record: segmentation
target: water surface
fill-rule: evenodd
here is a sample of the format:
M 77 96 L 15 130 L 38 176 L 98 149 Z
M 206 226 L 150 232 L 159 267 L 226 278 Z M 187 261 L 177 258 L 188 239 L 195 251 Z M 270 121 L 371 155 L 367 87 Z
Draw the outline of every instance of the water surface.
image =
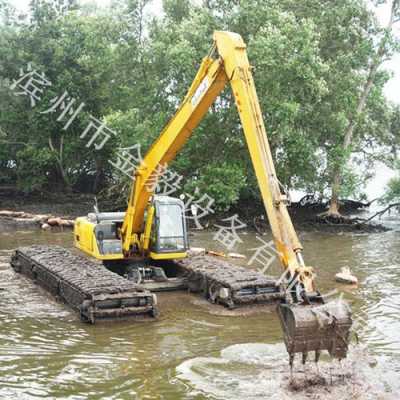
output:
M 161 316 L 158 321 L 145 323 L 118 323 L 92 326 L 82 323 L 74 312 L 56 301 L 24 277 L 15 274 L 7 264 L 11 250 L 19 246 L 41 243 L 56 244 L 72 248 L 72 231 L 58 233 L 35 231 L 16 231 L 0 232 L 0 398 L 9 399 L 13 398 L 130 399 L 172 399 L 239 398 L 260 399 L 266 396 L 279 399 L 279 381 L 288 377 L 287 358 L 281 342 L 281 332 L 274 310 L 244 316 L 228 316 L 206 305 L 197 296 L 184 293 L 159 294 Z M 315 233 L 301 233 L 307 264 L 317 269 L 317 283 L 321 291 L 326 293 L 335 288 L 349 301 L 353 310 L 359 339 L 372 356 L 367 376 L 383 394 L 396 396 L 400 391 L 400 232 L 390 232 L 366 235 Z M 350 266 L 361 283 L 356 289 L 335 283 L 334 276 L 344 266 Z M 191 244 L 215 250 L 224 250 L 213 239 L 213 233 L 200 232 L 191 236 Z M 252 252 L 248 250 L 259 245 L 253 233 L 242 235 L 243 241 L 235 250 L 250 257 Z M 278 276 L 280 267 L 273 265 L 270 270 Z

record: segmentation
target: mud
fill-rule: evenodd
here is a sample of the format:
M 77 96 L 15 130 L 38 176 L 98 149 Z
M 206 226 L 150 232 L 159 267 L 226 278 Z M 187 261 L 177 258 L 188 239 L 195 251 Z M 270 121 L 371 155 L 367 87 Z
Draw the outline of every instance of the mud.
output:
M 348 359 L 338 362 L 324 362 L 312 365 L 298 365 L 295 371 L 291 374 L 287 372 L 283 374 L 281 389 L 293 400 L 301 400 L 305 399 L 312 400 L 348 400 L 369 399 L 394 400 L 395 396 L 385 393 L 376 387 L 376 382 L 368 377 L 372 370 L 369 364 L 371 360 L 366 349 L 360 346 L 351 349 Z M 283 381 L 287 378 L 287 382 Z
M 244 343 L 230 346 L 222 350 L 219 355 L 204 357 L 199 357 L 183 362 L 177 369 L 179 373 L 178 377 L 202 395 L 216 399 L 223 399 L 228 398 L 232 400 L 246 399 L 295 400 L 396 400 L 394 394 L 385 392 L 379 382 L 380 377 L 369 364 L 369 358 L 367 350 L 360 346 L 352 348 L 348 358 L 340 363 L 324 359 L 317 364 L 309 363 L 302 365 L 298 360 L 291 372 L 282 345 L 267 345 L 255 343 Z
M 326 204 L 318 202 L 314 203 L 307 200 L 304 204 L 300 201 L 292 203 L 288 209 L 296 227 L 306 231 L 362 233 L 377 233 L 387 231 L 387 227 L 375 222 L 364 223 L 362 218 L 350 218 L 349 215 L 360 214 L 368 210 L 369 203 L 356 202 L 349 200 L 343 200 L 341 210 L 344 216 L 343 221 L 321 219 L 317 216 L 326 210 Z M 74 219 L 79 216 L 85 215 L 93 210 L 94 200 L 94 195 L 75 193 L 47 193 L 32 195 L 25 195 L 16 191 L 9 192 L 2 192 L 0 187 L 0 203 L 2 208 L 18 211 L 23 210 L 28 213 L 37 214 L 50 214 L 56 216 L 62 216 L 68 219 Z M 265 217 L 265 211 L 261 204 L 251 207 L 240 205 L 224 214 L 211 214 L 202 219 L 202 225 L 210 230 L 214 230 L 214 224 L 224 218 L 237 212 L 241 220 L 247 224 L 249 230 L 264 233 L 269 231 L 269 224 Z M 38 227 L 38 223 L 33 219 L 11 218 L 3 223 L 9 225 L 11 229 L 29 229 Z M 103 198 L 99 196 L 99 206 L 102 211 L 120 211 L 124 210 L 125 205 L 121 203 L 119 198 L 112 200 Z M 4 222 L 7 218 L 0 218 L 0 223 Z
M 84 215 L 93 210 L 94 200 L 94 196 L 75 193 L 47 193 L 26 195 L 20 192 L 16 192 L 8 193 L 2 192 L 0 187 L 0 200 L 1 208 L 18 211 L 23 211 L 27 213 L 38 214 L 46 214 L 67 216 L 72 219 L 79 216 Z

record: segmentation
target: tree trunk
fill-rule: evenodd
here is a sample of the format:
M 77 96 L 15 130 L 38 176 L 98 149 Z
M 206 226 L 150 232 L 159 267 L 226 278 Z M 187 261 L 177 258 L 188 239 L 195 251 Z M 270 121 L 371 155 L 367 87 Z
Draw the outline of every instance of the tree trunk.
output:
M 64 168 L 63 161 L 63 141 L 64 137 L 62 136 L 61 136 L 59 148 L 58 152 L 54 146 L 51 137 L 49 137 L 49 147 L 51 151 L 55 154 L 55 156 L 57 163 L 58 170 L 67 191 L 71 191 L 71 186 L 67 175 Z
M 383 60 L 383 58 L 386 52 L 386 45 L 388 37 L 388 33 L 391 32 L 400 0 L 393 0 L 391 10 L 390 18 L 386 28 L 386 32 L 379 45 L 377 52 L 370 65 L 367 79 L 362 91 L 354 116 L 350 120 L 345 132 L 343 144 L 343 149 L 346 153 L 352 144 L 353 135 L 357 120 L 364 109 L 367 99 L 372 87 L 376 73 Z M 334 167 L 332 185 L 332 191 L 329 210 L 328 211 L 328 216 L 340 216 L 339 209 L 340 208 L 339 201 L 339 194 L 343 169 L 343 165 L 338 164 Z M 345 165 L 347 160 L 343 161 Z
M 340 173 L 339 173 L 335 171 L 335 172 L 332 185 L 332 191 L 329 209 L 328 211 L 328 215 L 333 216 L 340 216 L 339 209 L 339 201 L 340 179 Z
M 101 161 L 95 158 L 95 163 L 96 171 L 95 178 L 93 183 L 92 190 L 93 193 L 97 193 L 101 187 L 104 180 L 104 175 L 103 166 Z

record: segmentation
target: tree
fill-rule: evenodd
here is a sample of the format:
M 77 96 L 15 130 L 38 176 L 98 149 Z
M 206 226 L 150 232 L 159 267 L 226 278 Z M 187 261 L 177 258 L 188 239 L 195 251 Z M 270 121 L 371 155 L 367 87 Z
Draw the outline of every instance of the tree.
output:
M 51 187 L 59 190 L 70 189 L 74 186 L 85 190 L 96 191 L 111 167 L 107 163 L 112 145 L 105 146 L 100 152 L 86 147 L 80 136 L 88 124 L 90 115 L 100 119 L 110 108 L 114 93 L 110 88 L 109 76 L 113 74 L 114 45 L 118 42 L 123 27 L 107 15 L 84 15 L 75 11 L 75 7 L 57 9 L 53 7 L 53 2 L 36 1 L 32 2 L 31 21 L 9 32 L 6 42 L 0 49 L 3 54 L 1 76 L 10 83 L 18 79 L 20 69 L 25 71 L 29 65 L 39 74 L 43 73 L 51 85 L 46 87 L 35 107 L 30 107 L 26 96 L 16 96 L 9 88 L 4 95 L 8 100 L 6 108 L 0 113 L 0 126 L 9 133 L 11 143 L 22 143 L 9 148 L 8 159 L 14 160 L 19 186 L 26 191 L 38 190 Z M 67 130 L 62 129 L 65 122 L 56 121 L 62 110 L 48 111 L 67 91 L 66 103 L 71 99 L 75 99 L 74 108 L 84 103 L 84 108 Z
M 400 177 L 397 177 L 393 178 L 389 181 L 387 189 L 384 196 L 384 200 L 386 203 L 390 203 L 394 202 L 399 203 L 400 201 Z
M 348 120 L 344 134 L 342 146 L 341 145 L 342 156 L 335 160 L 335 164 L 333 170 L 333 177 L 331 187 L 332 191 L 330 205 L 328 212 L 328 216 L 339 216 L 339 196 L 342 177 L 343 168 L 351 153 L 351 147 L 353 139 L 354 131 L 358 122 L 362 117 L 362 113 L 365 108 L 367 101 L 374 84 L 380 66 L 393 49 L 393 42 L 392 33 L 393 25 L 398 17 L 400 2 L 399 0 L 392 0 L 389 22 L 384 31 L 381 39 L 375 53 L 369 63 L 368 71 L 365 82 L 359 94 L 356 108 Z
M 121 148 L 141 144 L 142 155 L 157 137 L 184 97 L 202 59 L 210 49 L 213 30 L 224 29 L 240 33 L 246 42 L 269 139 L 281 183 L 289 188 L 300 189 L 326 196 L 337 165 L 347 158 L 364 166 L 355 174 L 349 163 L 341 172 L 341 195 L 353 195 L 370 175 L 368 166 L 378 155 L 377 149 L 387 148 L 393 135 L 389 126 L 397 123 L 381 90 L 389 75 L 379 67 L 363 108 L 354 123 L 351 146 L 344 152 L 343 144 L 346 128 L 355 112 L 368 70 L 374 58 L 379 31 L 372 12 L 363 0 L 345 0 L 338 2 L 323 0 L 306 0 L 299 2 L 288 0 L 210 0 L 201 2 L 186 0 L 164 0 L 164 14 L 155 17 L 148 13 L 147 0 L 118 0 L 108 9 L 81 6 L 69 1 L 60 3 L 47 0 L 33 0 L 29 19 L 8 18 L 1 24 L 0 47 L 0 123 L 1 133 L 0 164 L 8 166 L 3 181 L 15 182 L 26 191 L 55 189 L 62 190 L 98 191 L 105 187 L 126 187 L 131 180 L 112 166 Z M 232 95 L 229 89 L 221 94 L 171 167 L 184 177 L 182 192 L 191 192 L 197 188 L 213 196 L 219 209 L 224 210 L 235 206 L 261 208 L 260 196 Z M 41 101 L 32 109 L 26 97 L 15 96 L 8 86 L 29 63 L 53 82 L 43 93 Z M 86 106 L 66 131 L 55 113 L 44 113 L 64 91 Z M 117 133 L 101 150 L 86 147 L 81 137 L 91 115 L 104 122 Z
M 192 6 L 189 13 L 178 21 L 167 14 L 164 19 L 153 22 L 149 30 L 150 43 L 149 56 L 159 78 L 159 92 L 155 110 L 161 108 L 160 117 L 171 116 L 186 92 L 204 55 L 209 51 L 213 30 L 224 29 L 240 33 L 247 43 L 250 61 L 255 67 L 255 79 L 280 177 L 285 184 L 295 185 L 295 178 L 306 181 L 315 170 L 312 164 L 316 162 L 315 151 L 317 143 L 310 133 L 311 109 L 308 105 L 319 101 L 325 88 L 322 76 L 324 66 L 318 55 L 318 40 L 315 25 L 307 19 L 298 21 L 294 15 L 281 9 L 278 1 L 242 1 L 239 6 L 232 7 L 226 2 L 210 2 L 204 6 Z M 188 181 L 186 190 L 196 184 L 206 187 L 222 187 L 227 177 L 216 172 L 222 163 L 229 165 L 230 196 L 215 193 L 217 206 L 226 209 L 228 197 L 231 206 L 241 198 L 246 198 L 250 201 L 259 200 L 258 190 L 233 98 L 229 88 L 220 97 L 196 130 L 173 165 Z M 242 171 L 234 181 L 230 171 Z M 154 133 L 154 139 L 158 134 L 159 130 Z

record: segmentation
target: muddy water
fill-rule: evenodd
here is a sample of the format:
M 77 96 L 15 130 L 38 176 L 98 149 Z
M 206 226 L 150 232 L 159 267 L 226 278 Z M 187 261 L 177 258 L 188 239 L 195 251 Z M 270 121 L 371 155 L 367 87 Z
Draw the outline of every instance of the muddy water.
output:
M 345 366 L 332 368 L 323 360 L 320 364 L 320 373 L 329 383 L 322 388 L 291 392 L 287 387 L 289 376 L 286 354 L 282 345 L 279 325 L 273 309 L 243 316 L 229 316 L 219 307 L 210 307 L 196 296 L 183 293 L 159 295 L 161 316 L 158 322 L 137 324 L 125 323 L 92 326 L 81 323 L 75 314 L 24 278 L 13 273 L 7 263 L 10 250 L 18 246 L 40 243 L 49 243 L 72 247 L 71 232 L 53 233 L 35 231 L 15 232 L 3 232 L 0 237 L 0 398 L 9 399 L 17 398 L 126 399 L 253 399 L 342 398 L 381 399 L 400 398 L 400 232 L 395 231 L 370 235 L 307 233 L 301 235 L 305 250 L 305 260 L 317 269 L 319 287 L 324 293 L 336 287 L 352 305 L 360 344 L 355 345 Z M 334 275 L 342 266 L 350 266 L 362 283 L 355 289 L 334 283 Z M 217 250 L 221 249 L 212 239 L 212 233 L 196 233 L 191 239 L 191 244 Z M 249 233 L 235 251 L 250 255 L 250 249 L 259 245 L 254 235 Z M 305 369 L 298 363 L 295 367 L 295 376 L 317 373 L 311 362 Z M 341 371 L 359 374 L 347 383 L 336 378 Z M 278 274 L 278 265 L 272 265 L 271 271 Z

